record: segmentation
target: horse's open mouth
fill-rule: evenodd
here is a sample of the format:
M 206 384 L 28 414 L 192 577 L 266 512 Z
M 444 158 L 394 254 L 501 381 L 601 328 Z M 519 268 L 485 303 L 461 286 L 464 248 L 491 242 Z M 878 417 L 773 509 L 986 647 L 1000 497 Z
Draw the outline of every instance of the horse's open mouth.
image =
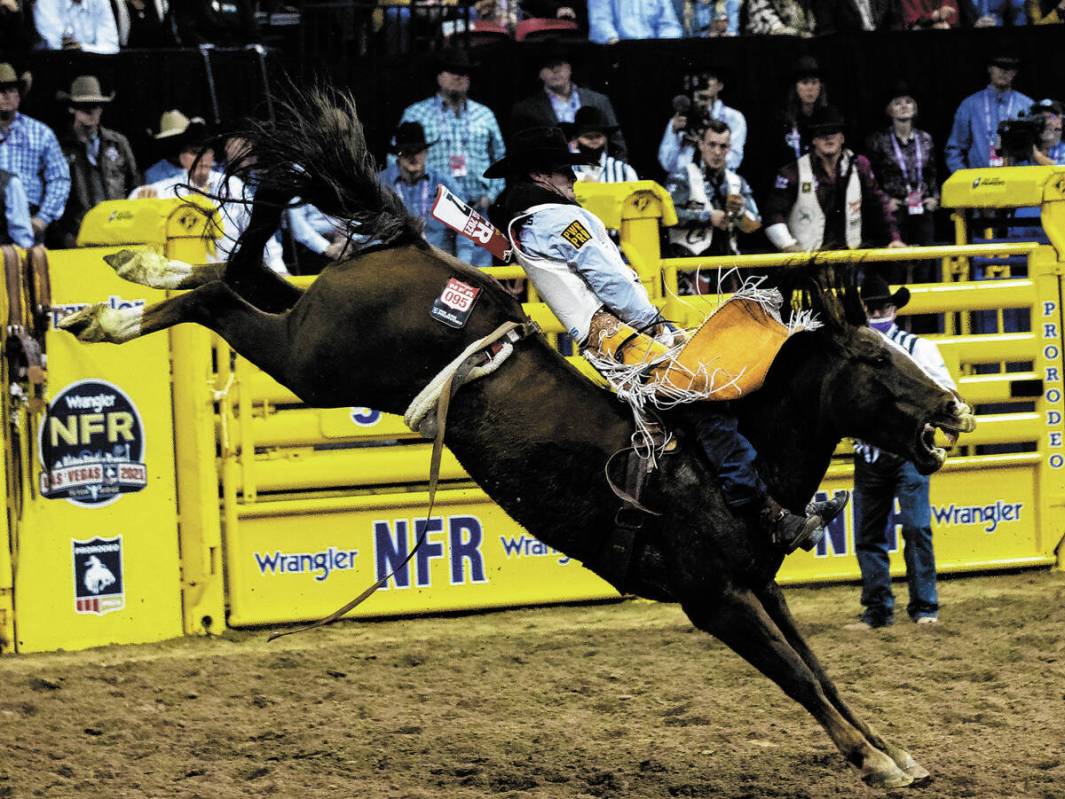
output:
M 935 418 L 925 423 L 921 428 L 918 435 L 918 449 L 925 464 L 937 470 L 947 459 L 947 448 L 936 446 L 935 435 L 937 428 L 943 433 L 947 447 L 953 447 L 961 433 L 971 432 L 975 429 L 976 421 L 970 406 L 961 402 L 956 402 L 950 414 Z

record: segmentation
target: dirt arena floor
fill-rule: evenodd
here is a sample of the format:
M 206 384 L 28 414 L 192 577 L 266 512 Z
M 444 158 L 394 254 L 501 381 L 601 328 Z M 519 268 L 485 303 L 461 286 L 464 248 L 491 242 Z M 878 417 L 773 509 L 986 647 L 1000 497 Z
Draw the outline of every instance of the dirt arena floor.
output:
M 519 610 L 472 616 L 345 624 L 267 644 L 264 631 L 86 652 L 6 657 L 0 663 L 0 797 L 290 797 L 382 799 L 701 797 L 740 799 L 872 796 L 810 717 L 723 646 L 691 628 L 677 607 L 634 601 L 594 606 Z M 1065 573 L 1032 572 L 943 581 L 943 623 L 933 628 L 904 623 L 876 634 L 843 631 L 857 609 L 855 586 L 789 590 L 792 606 L 824 661 L 859 710 L 913 753 L 935 776 L 927 787 L 892 792 L 894 796 L 1058 799 L 1065 796 Z

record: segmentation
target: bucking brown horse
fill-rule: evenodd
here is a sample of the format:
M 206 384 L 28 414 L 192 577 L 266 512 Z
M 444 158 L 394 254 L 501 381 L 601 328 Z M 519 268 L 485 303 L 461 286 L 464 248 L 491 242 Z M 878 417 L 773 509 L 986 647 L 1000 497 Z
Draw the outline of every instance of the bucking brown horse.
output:
M 470 345 L 509 321 L 528 321 L 520 305 L 490 277 L 427 244 L 396 196 L 379 184 L 352 101 L 314 92 L 289 103 L 280 121 L 249 131 L 259 188 L 251 224 L 230 260 L 222 267 L 196 267 L 124 254 L 108 259 L 121 275 L 150 285 L 193 289 L 147 308 L 116 310 L 100 305 L 78 312 L 60 324 L 82 340 L 119 342 L 188 322 L 206 326 L 312 407 L 366 406 L 401 415 L 423 387 Z M 891 789 L 929 778 L 910 753 L 884 739 L 846 704 L 805 642 L 774 579 L 783 559 L 759 533 L 732 515 L 698 446 L 683 445 L 676 454 L 664 458 L 642 501 L 662 514 L 645 518 L 628 572 L 617 587 L 645 597 L 680 603 L 695 626 L 719 638 L 809 711 L 868 785 Z M 840 438 L 850 435 L 907 458 L 928 474 L 941 466 L 944 454 L 931 443 L 934 426 L 955 434 L 972 428 L 972 411 L 953 394 L 937 386 L 906 354 L 860 324 L 865 317 L 851 288 L 831 286 L 817 270 L 793 270 L 781 283 L 787 306 L 816 309 L 824 327 L 792 336 L 780 352 L 762 389 L 735 404 L 743 430 L 758 451 L 760 470 L 773 496 L 799 513 L 815 493 Z M 472 478 L 517 522 L 540 540 L 595 569 L 611 540 L 618 503 L 603 472 L 610 455 L 629 445 L 634 423 L 628 408 L 577 372 L 538 334 L 517 341 L 512 355 L 494 373 L 461 387 L 452 400 L 445 441 Z M 262 246 L 276 228 L 282 209 L 296 196 L 347 222 L 367 246 L 361 254 L 328 266 L 305 292 L 261 266 Z M 466 325 L 458 329 L 438 322 L 429 312 L 452 277 L 482 290 Z M 236 163 L 230 169 L 248 177 L 249 164 Z M 683 415 L 665 421 L 683 430 Z

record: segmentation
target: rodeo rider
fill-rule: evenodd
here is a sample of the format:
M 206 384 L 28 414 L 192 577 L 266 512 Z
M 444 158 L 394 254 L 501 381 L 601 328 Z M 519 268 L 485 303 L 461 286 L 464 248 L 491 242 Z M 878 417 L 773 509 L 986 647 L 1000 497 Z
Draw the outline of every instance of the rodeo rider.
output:
M 674 328 L 661 317 L 635 273 L 626 265 L 601 220 L 575 202 L 573 166 L 588 162 L 583 154 L 571 153 L 559 128 L 537 127 L 515 134 L 508 155 L 492 164 L 484 173 L 485 178 L 507 178 L 507 187 L 492 208 L 492 221 L 509 235 L 519 259 L 542 298 L 561 321 L 573 340 L 586 347 L 592 330 L 614 316 L 638 330 L 648 330 L 668 346 L 673 342 Z M 836 516 L 848 500 L 845 494 L 812 505 L 807 516 L 794 515 L 771 497 L 755 468 L 756 452 L 738 429 L 737 419 L 720 402 L 699 417 L 696 433 L 720 481 L 727 505 L 736 514 L 754 521 L 778 548 L 788 553 L 799 547 L 812 548 L 826 523 Z

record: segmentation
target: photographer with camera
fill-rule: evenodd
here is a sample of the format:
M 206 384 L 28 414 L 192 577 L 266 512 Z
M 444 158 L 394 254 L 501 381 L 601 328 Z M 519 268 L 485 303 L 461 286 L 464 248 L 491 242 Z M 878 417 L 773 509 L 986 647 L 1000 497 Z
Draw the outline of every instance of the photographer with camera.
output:
M 749 185 L 745 179 L 725 166 L 730 147 L 731 132 L 726 124 L 717 120 L 709 120 L 699 144 L 701 159 L 694 160 L 669 176 L 666 186 L 673 200 L 679 223 L 668 229 L 671 255 L 675 257 L 736 255 L 740 252 L 737 239 L 739 233 L 751 233 L 761 228 L 761 217 Z M 699 273 L 690 293 L 702 294 L 714 290 L 714 284 L 710 277 Z
M 1032 107 L 1029 113 L 1031 118 L 1040 120 L 1037 133 L 1037 139 L 1032 146 L 1032 163 L 1039 165 L 1065 165 L 1065 145 L 1062 141 L 1063 107 L 1059 102 L 1045 98 Z
M 747 135 L 747 124 L 745 116 L 739 111 L 724 104 L 719 96 L 725 85 L 723 69 L 713 66 L 700 73 L 686 75 L 684 79 L 684 93 L 673 98 L 674 115 L 667 124 L 659 147 L 658 161 L 668 175 L 685 168 L 693 160 L 707 124 L 711 120 L 718 120 L 726 124 L 731 132 L 731 142 L 726 164 L 729 169 L 737 170 L 742 162 Z
M 976 168 L 1003 166 L 1006 160 L 998 130 L 1001 122 L 1021 117 L 1035 102 L 1031 98 L 1012 88 L 1021 62 L 1012 51 L 1001 49 L 992 53 L 987 65 L 990 81 L 988 86 L 963 100 L 956 112 L 950 136 L 945 149 L 947 168 L 952 173 L 961 168 Z

